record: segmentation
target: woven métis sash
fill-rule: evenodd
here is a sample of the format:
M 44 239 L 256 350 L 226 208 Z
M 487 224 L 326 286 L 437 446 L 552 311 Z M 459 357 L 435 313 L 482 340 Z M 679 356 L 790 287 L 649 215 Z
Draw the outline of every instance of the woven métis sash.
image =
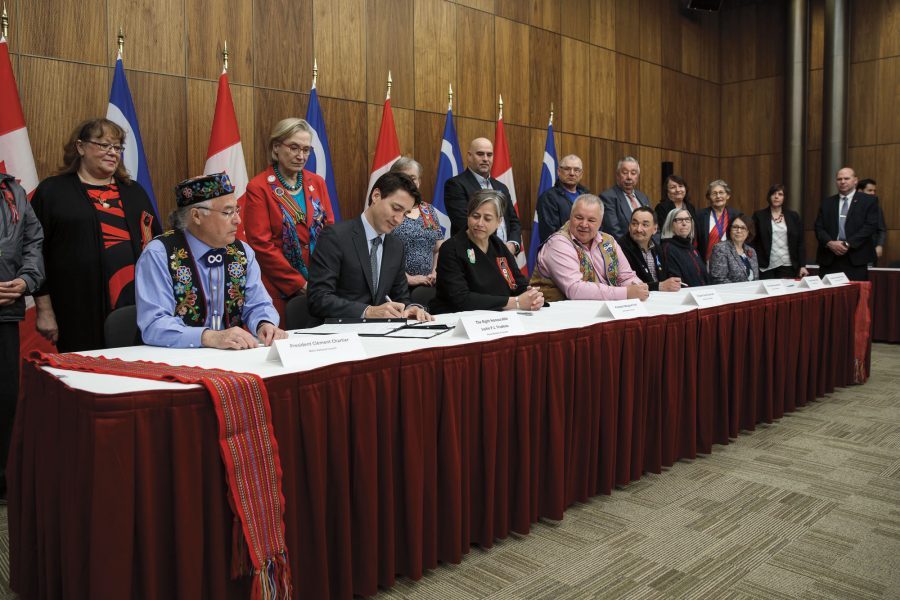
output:
M 569 230 L 569 222 L 566 222 L 554 235 L 561 235 L 571 242 L 577 254 L 583 281 L 588 282 L 599 283 L 600 281 L 592 263 L 589 254 L 581 244 L 574 239 Z M 618 258 L 614 238 L 601 232 L 601 239 L 599 246 L 605 265 L 605 273 L 609 286 L 616 286 L 618 275 Z M 539 268 L 536 267 L 529 284 L 539 288 L 547 301 L 562 300 L 566 299 L 551 279 L 542 275 Z
M 282 470 L 271 421 L 271 411 L 266 389 L 259 375 L 212 369 L 174 366 L 144 361 L 133 362 L 72 354 L 48 354 L 36 351 L 28 358 L 33 364 L 71 370 L 203 385 L 211 396 L 219 427 L 219 449 L 226 471 L 230 504 L 235 514 L 235 543 L 232 549 L 232 578 L 249 573 L 247 550 L 254 575 L 251 599 L 281 600 L 290 598 L 291 579 L 285 541 L 284 500 L 282 488 Z
M 714 224 L 709 231 L 709 236 L 705 259 L 708 262 L 710 258 L 713 247 L 719 242 L 725 239 L 726 234 L 729 223 L 729 218 L 727 209 L 724 209 L 721 216 L 715 220 Z M 714 211 L 709 214 L 714 215 Z
M 198 272 L 183 232 L 174 229 L 158 237 L 163 244 L 169 258 L 169 268 L 173 284 L 173 292 L 176 303 L 175 316 L 181 317 L 187 326 L 203 326 L 206 321 L 206 301 L 202 286 L 197 284 Z M 241 241 L 236 241 L 225 248 L 224 266 L 227 279 L 224 304 L 225 322 L 226 327 L 242 325 L 242 310 L 245 296 L 247 259 Z

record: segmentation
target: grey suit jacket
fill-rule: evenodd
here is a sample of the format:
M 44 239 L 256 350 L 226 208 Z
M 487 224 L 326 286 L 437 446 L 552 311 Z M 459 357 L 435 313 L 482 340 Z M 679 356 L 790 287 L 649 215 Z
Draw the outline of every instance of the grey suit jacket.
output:
M 320 236 L 310 262 L 308 294 L 310 315 L 320 321 L 326 318 L 356 318 L 361 316 L 367 306 L 384 304 L 388 295 L 393 301 L 408 305 L 411 301 L 404 268 L 405 260 L 403 242 L 389 234 L 384 237 L 380 275 L 377 290 L 373 286 L 371 263 L 361 215 L 354 219 L 337 223 L 324 229 Z
M 604 213 L 601 230 L 618 239 L 627 233 L 633 209 L 621 187 L 615 185 L 599 194 L 604 206 Z M 647 196 L 639 190 L 634 190 L 635 197 L 642 206 L 650 206 L 650 202 Z
M 740 258 L 734 245 L 731 240 L 726 240 L 716 244 L 713 248 L 710 258 L 708 271 L 713 284 L 742 282 L 749 280 L 746 269 L 743 262 Z M 744 244 L 744 250 L 749 260 L 754 281 L 759 279 L 758 261 L 757 252 L 747 244 Z

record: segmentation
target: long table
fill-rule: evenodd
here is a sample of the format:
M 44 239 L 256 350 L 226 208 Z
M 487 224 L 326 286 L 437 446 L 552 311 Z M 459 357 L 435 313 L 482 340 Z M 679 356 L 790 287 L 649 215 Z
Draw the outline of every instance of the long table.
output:
M 566 507 L 706 452 L 763 422 L 769 422 L 853 381 L 853 315 L 860 287 L 849 285 L 768 297 L 741 285 L 719 287 L 728 304 L 704 309 L 682 305 L 687 292 L 652 295 L 646 317 L 627 320 L 598 319 L 599 302 L 563 302 L 525 318 L 527 334 L 478 343 L 447 335 L 429 340 L 370 340 L 365 343 L 370 359 L 302 372 L 287 372 L 260 359 L 266 351 L 163 351 L 143 347 L 103 352 L 104 356 L 163 359 L 171 363 L 242 367 L 264 373 L 284 476 L 286 536 L 296 598 L 322 599 L 372 595 L 401 576 L 417 579 L 441 562 L 458 563 L 474 543 L 486 548 L 513 532 L 526 534 L 538 518 L 562 519 Z M 213 409 L 203 388 L 43 369 L 29 364 L 24 370 L 25 401 L 19 407 L 9 472 L 12 494 L 9 501 L 11 587 L 24 598 L 248 598 L 250 580 L 229 578 L 232 525 Z
M 873 300 L 872 316 L 873 330 L 872 336 L 874 341 L 896 343 L 900 342 L 900 269 L 878 268 L 869 268 L 869 278 L 873 286 L 872 292 Z

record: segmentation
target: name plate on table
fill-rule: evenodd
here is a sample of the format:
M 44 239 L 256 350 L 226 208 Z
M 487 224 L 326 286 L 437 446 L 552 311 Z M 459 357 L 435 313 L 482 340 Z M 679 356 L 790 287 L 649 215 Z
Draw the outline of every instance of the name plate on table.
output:
M 811 275 L 802 278 L 800 282 L 799 287 L 803 288 L 812 289 L 821 289 L 824 287 L 824 283 L 820 277 L 816 275 Z
M 723 300 L 716 290 L 699 288 L 701 289 L 690 289 L 685 304 L 694 305 L 702 308 L 718 306 L 723 304 Z
M 288 338 L 274 341 L 267 356 L 267 360 L 279 360 L 284 368 L 302 368 L 306 370 L 339 362 L 365 359 L 367 356 L 357 333 L 348 333 L 344 334 L 320 335 L 292 335 Z
M 787 293 L 787 288 L 782 280 L 762 280 L 761 285 L 760 292 L 770 295 L 781 295 Z
M 605 302 L 598 315 L 600 317 L 605 317 L 619 320 L 649 315 L 644 304 L 638 299 L 628 299 L 630 300 L 610 301 Z
M 826 284 L 830 286 L 837 285 L 849 284 L 850 282 L 846 274 L 842 272 L 838 273 L 832 273 L 824 276 L 823 281 Z
M 459 320 L 456 333 L 464 333 L 470 339 L 474 341 L 481 341 L 523 332 L 522 324 L 518 315 L 514 313 L 507 314 L 487 315 L 482 314 L 462 317 Z

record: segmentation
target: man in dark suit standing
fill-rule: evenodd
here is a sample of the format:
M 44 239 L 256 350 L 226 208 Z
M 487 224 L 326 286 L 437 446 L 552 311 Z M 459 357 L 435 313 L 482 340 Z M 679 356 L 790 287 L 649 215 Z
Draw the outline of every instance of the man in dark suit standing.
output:
M 389 234 L 421 200 L 417 185 L 407 175 L 399 173 L 386 173 L 376 181 L 370 194 L 368 206 L 359 218 L 340 222 L 323 229 L 311 259 L 308 293 L 310 315 L 320 321 L 326 318 L 374 318 L 407 317 L 422 321 L 432 319 L 422 306 L 410 304 L 410 295 L 405 272 L 404 247 L 402 241 Z
M 467 228 L 467 208 L 470 197 L 481 189 L 494 189 L 504 193 L 506 200 L 504 217 L 496 233 L 506 244 L 513 256 L 517 256 L 521 250 L 521 227 L 509 189 L 505 184 L 490 176 L 494 158 L 493 146 L 491 141 L 485 138 L 476 138 L 471 142 L 467 155 L 468 168 L 458 175 L 447 180 L 445 184 L 444 197 L 445 206 L 451 222 L 451 236 Z
M 571 153 L 560 160 L 557 172 L 558 177 L 554 186 L 546 190 L 537 200 L 537 207 L 540 243 L 542 243 L 560 228 L 569 218 L 572 206 L 577 198 L 581 195 L 590 193 L 588 189 L 580 184 L 583 174 L 583 163 L 581 158 Z
M 853 169 L 846 166 L 838 171 L 836 177 L 837 194 L 823 200 L 815 222 L 815 231 L 818 242 L 817 257 L 821 275 L 840 272 L 844 272 L 851 281 L 868 281 L 868 263 L 875 261 L 875 252 L 872 237 L 878 226 L 878 211 L 877 198 L 856 190 L 858 180 Z
M 618 161 L 616 171 L 616 184 L 599 195 L 605 207 L 601 230 L 618 239 L 627 233 L 633 210 L 641 206 L 650 206 L 650 202 L 647 196 L 636 189 L 640 174 L 640 167 L 638 161 L 629 155 Z

